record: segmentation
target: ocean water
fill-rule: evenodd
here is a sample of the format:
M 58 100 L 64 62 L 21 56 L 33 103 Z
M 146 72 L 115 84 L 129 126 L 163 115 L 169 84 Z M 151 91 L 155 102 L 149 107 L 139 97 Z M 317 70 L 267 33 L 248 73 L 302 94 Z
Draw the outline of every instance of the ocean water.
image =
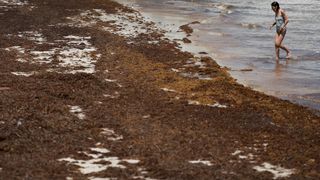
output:
M 279 0 L 280 6 L 286 11 L 289 18 L 289 23 L 287 27 L 287 33 L 283 44 L 287 46 L 292 52 L 292 59 L 285 59 L 285 52 L 281 50 L 280 55 L 281 58 L 279 62 L 275 61 L 274 39 L 275 29 L 269 30 L 269 26 L 274 22 L 274 13 L 271 9 L 271 5 L 272 0 L 118 0 L 118 2 L 131 6 L 139 10 L 142 14 L 162 27 L 170 30 L 169 35 L 177 32 L 179 26 L 188 23 L 199 20 L 200 24 L 192 25 L 194 32 L 190 38 L 194 45 L 184 49 L 195 52 L 206 51 L 222 66 L 230 68 L 230 73 L 238 82 L 257 90 L 315 109 L 320 110 L 320 0 Z M 252 71 L 241 71 L 241 69 L 249 69 Z

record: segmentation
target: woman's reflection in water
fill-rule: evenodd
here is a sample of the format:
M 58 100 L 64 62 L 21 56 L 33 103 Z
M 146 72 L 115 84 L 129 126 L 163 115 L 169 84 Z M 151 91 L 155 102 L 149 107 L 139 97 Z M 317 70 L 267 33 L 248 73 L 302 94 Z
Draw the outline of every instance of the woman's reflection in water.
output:
M 286 59 L 285 63 L 280 63 L 280 61 L 276 61 L 275 68 L 275 75 L 278 79 L 279 78 L 282 76 L 283 69 L 286 69 L 290 63 L 290 59 Z

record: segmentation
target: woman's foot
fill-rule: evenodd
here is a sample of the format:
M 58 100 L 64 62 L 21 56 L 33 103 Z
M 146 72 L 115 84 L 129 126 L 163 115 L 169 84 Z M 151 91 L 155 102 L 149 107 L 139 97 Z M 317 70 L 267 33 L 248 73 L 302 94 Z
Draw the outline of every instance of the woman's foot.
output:
M 286 59 L 290 59 L 291 58 L 291 54 L 290 50 L 287 54 Z

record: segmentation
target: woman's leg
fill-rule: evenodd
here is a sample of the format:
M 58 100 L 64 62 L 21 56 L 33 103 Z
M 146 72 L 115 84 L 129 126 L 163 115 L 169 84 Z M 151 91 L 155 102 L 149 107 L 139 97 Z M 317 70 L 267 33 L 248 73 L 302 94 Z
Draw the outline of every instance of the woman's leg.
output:
M 275 47 L 276 59 L 278 62 L 279 58 L 279 54 L 281 43 L 279 34 L 276 33 L 275 38 Z
M 286 58 L 291 58 L 290 50 L 286 47 L 282 45 L 281 44 L 280 48 L 286 51 L 287 55 Z
M 284 50 L 285 50 L 287 54 L 286 58 L 290 58 L 290 50 L 286 47 L 283 45 L 282 46 L 282 42 L 284 39 L 286 34 L 286 30 L 283 30 L 285 31 L 280 34 L 279 35 L 279 39 L 280 43 L 279 47 Z

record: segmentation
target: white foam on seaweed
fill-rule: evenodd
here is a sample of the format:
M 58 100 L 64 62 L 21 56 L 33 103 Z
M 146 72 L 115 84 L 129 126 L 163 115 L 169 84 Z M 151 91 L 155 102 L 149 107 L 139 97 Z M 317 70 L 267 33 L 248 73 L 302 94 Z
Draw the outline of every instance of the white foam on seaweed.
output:
M 118 35 L 131 38 L 132 37 L 136 37 L 140 34 L 145 34 L 149 33 L 153 31 L 155 27 L 152 24 L 146 25 L 147 22 L 144 21 L 140 14 L 136 13 L 129 13 L 119 12 L 115 14 L 108 14 L 105 10 L 101 9 L 95 9 L 89 10 L 83 12 L 78 16 L 70 17 L 66 18 L 72 21 L 67 25 L 79 27 L 77 26 L 85 27 L 89 26 L 89 27 L 93 26 L 98 25 L 98 21 L 100 27 L 104 30 Z M 159 43 L 156 41 L 148 41 L 151 43 Z
M 124 86 L 122 84 L 118 83 L 116 83 L 118 87 L 122 88 Z
M 123 136 L 121 135 L 115 134 L 117 133 L 113 132 L 115 131 L 107 128 L 102 128 L 101 134 L 104 135 L 109 136 L 111 136 L 107 138 L 108 140 L 113 141 L 118 141 L 123 139 Z
M 21 6 L 26 5 L 29 3 L 27 1 L 13 0 L 0 0 L 0 4 L 1 3 L 11 6 Z
M 137 169 L 140 175 L 133 176 L 132 178 L 135 179 L 151 180 L 157 180 L 149 177 L 147 177 L 147 175 L 149 172 L 144 168 L 139 167 L 138 169 Z
M 107 135 L 110 136 L 114 134 L 115 134 L 114 130 L 112 130 L 108 128 L 102 128 L 101 134 Z
M 11 72 L 11 74 L 18 76 L 22 76 L 29 77 L 35 74 L 35 72 Z
M 69 39 L 80 40 L 81 41 L 85 39 L 85 40 L 89 40 L 92 38 L 90 36 L 84 37 L 77 36 L 73 35 L 67 35 L 69 36 L 64 36 L 64 38 Z
M 70 110 L 70 112 L 74 114 L 81 120 L 83 120 L 85 118 L 85 114 L 84 114 L 82 109 L 78 106 L 69 106 Z
M 268 145 L 268 143 L 263 143 L 263 147 L 264 151 L 267 151 Z
M 293 174 L 295 173 L 295 169 L 288 169 L 278 166 L 273 165 L 269 163 L 265 162 L 266 163 L 262 163 L 261 166 L 254 166 L 253 169 L 257 170 L 259 172 L 269 172 L 273 174 L 273 179 L 284 178 L 289 177 Z
M 141 161 L 140 160 L 130 159 L 123 159 L 122 161 L 126 162 L 130 164 L 137 164 Z
M 239 154 L 243 152 L 239 150 L 236 150 L 235 152 L 230 155 L 233 155 L 234 156 Z
M 246 155 L 242 155 L 240 154 L 244 152 L 243 151 L 237 150 L 235 152 L 230 155 L 236 156 L 237 154 L 238 156 L 238 158 L 241 159 L 246 159 L 253 160 L 255 156 L 256 155 L 254 155 L 251 153 L 250 153 Z
M 108 140 L 113 141 L 118 141 L 123 139 L 123 136 L 121 135 L 119 136 L 113 137 L 109 137 Z
M 201 103 L 197 101 L 192 100 L 188 100 L 188 104 L 191 105 L 201 105 Z
M 102 153 L 108 153 L 111 152 L 107 149 L 103 148 L 90 148 L 90 150 L 95 152 Z
M 209 80 L 209 81 L 213 79 L 208 75 L 203 75 L 197 72 L 195 73 L 188 72 L 184 72 L 179 74 L 183 77 L 192 78 L 196 78 L 200 80 Z
M 170 69 L 174 72 L 180 72 L 180 70 L 173 68 Z
M 30 51 L 30 54 L 33 58 L 34 62 L 41 63 L 51 63 L 53 59 L 52 57 L 54 56 L 56 49 L 50 49 L 52 50 L 44 51 Z
M 111 167 L 112 168 L 117 168 L 124 169 L 127 167 L 119 163 L 125 162 L 133 164 L 136 164 L 140 162 L 139 160 L 129 159 L 124 159 L 122 160 L 117 157 L 107 157 L 103 154 L 109 153 L 110 151 L 106 149 L 102 148 L 90 148 L 90 150 L 95 152 L 98 154 L 93 154 L 86 152 L 79 152 L 84 154 L 87 156 L 92 158 L 93 159 L 85 160 L 78 160 L 73 158 L 67 157 L 69 158 L 62 158 L 57 160 L 60 161 L 65 161 L 71 164 L 79 167 L 79 171 L 83 174 L 87 174 L 96 173 L 103 171 Z M 109 163 L 104 163 L 107 162 Z
M 147 33 L 148 31 L 144 24 L 138 22 L 138 14 L 136 13 L 130 13 L 112 14 L 108 14 L 103 10 L 99 9 L 95 9 L 95 12 L 100 14 L 101 15 L 97 17 L 103 22 L 109 22 L 113 25 L 117 27 L 115 28 L 105 27 L 104 29 L 111 32 L 122 36 L 129 37 L 135 37 L 143 33 Z
M 203 63 L 199 57 L 197 57 L 189 59 L 186 63 L 188 64 L 184 65 L 184 67 L 196 67 L 196 66 L 200 68 L 205 68 L 207 64 L 204 62 Z
M 3 49 L 7 51 L 12 51 L 16 52 L 17 61 L 20 62 L 26 62 L 28 61 L 24 58 L 23 57 L 26 52 L 26 49 L 20 46 L 11 46 L 13 47 L 8 47 Z
M 119 82 L 118 84 L 116 79 L 105 79 L 105 81 L 111 83 L 115 83 L 117 86 L 121 88 L 122 87 L 123 87 Z
M 148 41 L 148 44 L 159 44 L 159 41 L 155 40 L 156 41 Z
M 189 161 L 189 163 L 194 164 L 203 164 L 208 166 L 212 166 L 213 164 L 209 161 L 199 160 L 195 160 L 193 161 Z
M 87 179 L 92 180 L 117 180 L 117 178 L 113 178 L 105 177 L 102 178 L 98 177 L 90 177 Z
M 106 82 L 116 82 L 118 80 L 112 79 L 105 79 Z
M 67 44 L 70 45 L 63 48 L 59 51 L 58 58 L 59 62 L 60 60 L 59 66 L 73 68 L 73 70 L 68 72 L 75 74 L 74 73 L 80 72 L 89 73 L 94 73 L 95 71 L 95 64 L 99 56 L 92 55 L 98 50 L 94 47 L 93 47 L 89 41 L 90 37 L 70 36 L 64 36 L 65 39 L 68 39 Z M 77 47 L 79 46 L 84 46 L 82 47 Z M 80 68 L 82 69 L 77 69 Z
M 198 101 L 190 100 L 188 100 L 188 104 L 191 105 L 203 105 L 211 107 L 220 108 L 227 108 L 227 106 L 226 105 L 222 105 L 218 103 L 212 104 L 203 104 Z
M 131 178 L 136 179 L 150 180 L 157 180 L 155 179 L 143 176 L 134 176 Z
M 212 107 L 223 108 L 227 108 L 227 106 L 226 105 L 222 105 L 218 103 L 214 103 L 216 104 L 208 104 L 208 106 Z
M 105 157 L 107 158 L 101 157 L 103 158 L 95 158 L 88 160 L 78 160 L 71 158 L 63 158 L 58 160 L 60 161 L 64 161 L 69 162 L 69 163 L 80 167 L 79 170 L 82 174 L 86 174 L 97 173 L 107 169 L 110 167 L 116 168 L 120 168 L 122 169 L 126 168 L 125 166 L 118 164 L 122 161 L 117 157 Z M 110 163 L 106 165 L 103 161 L 106 161 Z M 101 162 L 101 164 L 98 163 Z
M 11 47 L 5 48 L 6 51 L 17 51 L 19 53 L 24 54 L 26 50 L 24 50 L 26 49 L 20 46 L 13 46 Z
M 127 165 L 129 166 L 136 165 L 141 161 L 137 159 L 121 159 L 115 156 L 107 157 L 110 152 L 108 149 L 100 147 L 91 147 L 93 148 L 89 148 L 92 153 L 90 153 L 86 151 L 79 151 L 78 153 L 82 154 L 88 157 L 85 160 L 72 158 L 71 157 L 58 159 L 58 161 L 63 161 L 68 162 L 68 164 L 74 165 L 78 167 L 80 173 L 87 175 L 87 174 L 96 173 L 106 170 L 109 168 L 116 168 L 125 169 Z M 147 172 L 144 167 L 139 167 L 137 168 L 139 173 L 137 176 L 141 177 L 141 179 L 146 179 L 153 180 L 150 178 L 146 177 Z M 113 135 L 115 134 L 114 130 L 109 129 L 104 127 L 102 133 L 106 135 Z M 102 178 L 94 176 L 92 176 L 88 178 L 97 180 L 104 179 L 115 179 L 113 178 Z M 97 145 L 101 145 L 100 141 L 99 143 L 98 141 Z M 135 179 L 136 175 L 131 178 Z
M 42 33 L 40 33 L 37 31 L 23 31 L 25 32 L 20 32 L 18 33 L 18 37 L 27 39 L 36 43 L 37 44 L 42 44 L 47 41 L 45 37 L 44 37 Z
M 93 64 L 93 60 L 90 56 L 90 53 L 95 51 L 95 49 L 85 49 L 81 50 L 76 48 L 66 48 L 62 50 L 61 50 L 58 56 L 60 58 L 58 58 L 60 62 L 59 65 L 63 67 L 84 67 L 87 69 L 85 70 L 80 70 L 80 71 L 80 72 L 84 72 L 93 73 L 94 71 L 95 65 Z M 72 70 L 71 72 L 74 73 L 78 72 L 79 70 Z
M 161 88 L 161 90 L 168 92 L 177 92 L 177 91 L 172 89 L 166 88 Z
M 117 96 L 106 94 L 102 95 L 107 98 L 109 98 L 113 99 L 117 98 Z
M 33 49 L 26 49 L 19 46 L 13 46 L 4 49 L 10 51 L 17 51 L 17 60 L 23 62 L 37 63 L 44 64 L 42 63 L 48 64 L 52 63 L 56 59 L 58 63 L 53 65 L 56 66 L 49 71 L 59 71 L 61 67 L 63 69 L 63 73 L 69 73 L 73 74 L 78 73 L 88 73 L 90 74 L 95 72 L 95 64 L 102 55 L 97 53 L 97 49 L 88 41 L 92 38 L 90 37 L 84 37 L 78 36 L 71 35 L 65 36 L 63 40 L 55 40 L 55 42 L 60 43 L 64 43 L 64 46 L 61 46 L 47 50 L 43 51 L 37 51 Z M 42 35 L 41 33 L 35 32 L 28 31 L 20 33 L 16 36 L 20 37 L 25 38 L 35 42 L 35 43 L 40 44 L 45 43 L 46 39 Z

